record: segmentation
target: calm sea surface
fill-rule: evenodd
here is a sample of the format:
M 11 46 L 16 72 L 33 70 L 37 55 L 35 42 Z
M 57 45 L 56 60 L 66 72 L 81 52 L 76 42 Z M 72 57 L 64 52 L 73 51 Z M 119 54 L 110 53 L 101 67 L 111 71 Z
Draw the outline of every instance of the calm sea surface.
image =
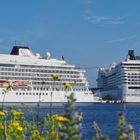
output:
M 83 113 L 83 125 L 82 132 L 85 140 L 91 140 L 91 139 L 95 134 L 93 129 L 92 128 L 92 124 L 94 120 L 96 121 L 101 129 L 103 134 L 107 134 L 111 140 L 115 140 L 116 139 L 118 120 L 118 113 L 123 110 L 123 104 L 81 104 L 77 105 Z M 133 125 L 134 129 L 137 133 L 138 130 L 140 130 L 140 104 L 126 104 L 127 114 L 126 113 L 127 118 L 127 122 L 131 123 Z M 21 107 L 17 106 L 17 108 L 21 108 L 25 113 L 26 118 L 29 120 L 30 120 L 34 117 L 35 119 L 35 115 L 34 112 L 37 112 L 37 110 L 36 106 L 29 106 Z M 49 105 L 45 106 L 44 104 L 40 109 L 40 117 L 42 117 L 49 113 Z M 53 113 L 60 113 L 61 115 L 62 109 L 61 105 L 54 105 L 53 108 Z

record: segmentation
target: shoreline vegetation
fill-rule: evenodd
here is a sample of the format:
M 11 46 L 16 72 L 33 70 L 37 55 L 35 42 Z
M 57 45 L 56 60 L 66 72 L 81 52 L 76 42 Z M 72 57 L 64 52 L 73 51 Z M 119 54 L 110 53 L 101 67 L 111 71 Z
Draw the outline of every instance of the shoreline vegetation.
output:
M 9 109 L 6 109 L 6 107 L 4 103 L 5 97 L 4 95 L 3 102 L 0 108 L 0 140 L 86 140 L 83 136 L 81 129 L 82 129 L 82 124 L 83 118 L 82 113 L 76 106 L 76 105 L 73 93 L 71 93 L 71 95 L 66 97 L 68 101 L 64 104 L 62 104 L 62 113 L 60 114 L 54 114 L 52 110 L 53 106 L 52 97 L 49 106 L 49 111 L 44 118 L 40 116 L 40 104 L 41 106 L 40 97 L 39 95 L 39 101 L 37 105 L 36 114 L 36 116 L 33 116 L 33 119 L 29 121 L 25 118 L 24 113 L 23 111 L 16 109 L 15 110 L 13 106 Z M 119 113 L 119 120 L 117 128 L 118 126 L 118 131 L 116 135 L 116 139 L 119 140 L 140 140 L 140 133 L 135 133 L 131 124 L 128 124 L 126 120 L 126 110 L 125 107 L 123 111 Z M 96 121 L 93 120 L 93 130 L 95 134 L 95 136 L 90 140 L 113 140 L 107 136 L 103 134 Z M 65 90 L 67 93 L 67 89 L 71 86 L 69 82 L 66 82 L 65 84 L 64 82 Z M 54 81 L 58 79 L 59 76 L 56 74 L 52 74 L 52 77 Z M 4 90 L 4 94 L 7 94 L 9 89 L 10 89 L 10 85 Z M 52 91 L 51 96 L 54 95 Z

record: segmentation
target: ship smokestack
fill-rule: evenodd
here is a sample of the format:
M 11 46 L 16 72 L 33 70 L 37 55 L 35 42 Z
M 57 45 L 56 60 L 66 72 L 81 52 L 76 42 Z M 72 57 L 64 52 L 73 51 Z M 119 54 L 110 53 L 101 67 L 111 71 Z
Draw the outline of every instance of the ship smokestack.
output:
M 136 60 L 134 53 L 134 50 L 128 50 L 128 56 L 129 60 Z

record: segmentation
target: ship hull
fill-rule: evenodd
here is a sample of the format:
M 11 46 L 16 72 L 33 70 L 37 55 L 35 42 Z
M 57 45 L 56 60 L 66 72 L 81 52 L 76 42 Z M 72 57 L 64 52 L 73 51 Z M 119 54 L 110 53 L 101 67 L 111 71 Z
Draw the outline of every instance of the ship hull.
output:
M 67 99 L 67 95 L 68 97 L 71 93 L 72 92 L 57 91 L 45 93 L 43 92 L 38 93 L 33 91 L 29 92 L 23 91 L 24 92 L 19 91 L 21 92 L 14 91 L 10 91 L 6 93 L 1 92 L 0 94 L 1 98 L 0 97 L 0 102 L 9 103 L 39 103 L 37 102 L 46 103 L 52 102 L 57 103 L 61 103 L 69 101 Z M 89 93 L 79 92 L 77 93 L 73 93 L 74 97 L 76 100 L 76 102 L 83 103 L 90 102 L 88 103 L 97 102 L 99 101 L 95 101 L 93 94 L 91 92 Z
M 129 89 L 129 87 L 126 83 L 126 85 L 123 85 L 122 88 L 120 88 L 112 90 L 108 90 L 100 91 L 100 96 L 102 99 L 111 100 L 117 100 L 128 103 L 140 103 L 140 89 Z

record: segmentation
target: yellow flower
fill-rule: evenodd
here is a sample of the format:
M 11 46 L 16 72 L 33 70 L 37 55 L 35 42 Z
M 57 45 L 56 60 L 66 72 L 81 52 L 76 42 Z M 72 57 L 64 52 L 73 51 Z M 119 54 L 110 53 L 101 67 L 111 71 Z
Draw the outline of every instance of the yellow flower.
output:
M 11 110 L 11 113 L 15 116 L 20 116 L 24 114 L 24 113 L 19 111 L 13 110 Z
M 77 117 L 79 121 L 83 120 L 83 116 L 81 112 L 80 114 L 77 114 Z
M 54 80 L 58 79 L 59 75 L 55 73 L 54 72 L 51 76 L 53 79 Z
M 20 127 L 20 123 L 17 121 L 13 121 L 12 120 L 11 125 L 16 128 L 19 127 Z
M 19 126 L 17 128 L 18 131 L 23 132 L 23 127 Z
M 4 127 L 1 123 L 0 125 L 0 130 L 3 130 L 4 128 Z
M 65 117 L 61 116 L 57 114 L 56 114 L 52 116 L 53 118 L 59 121 L 64 121 L 62 122 L 67 121 L 69 120 Z
M 64 86 L 65 84 L 65 88 L 70 88 L 71 84 L 69 82 L 65 82 Z
M 57 118 L 59 121 L 68 121 L 68 119 L 66 117 L 60 116 Z
M 0 116 L 5 116 L 5 112 L 4 111 L 0 111 Z

